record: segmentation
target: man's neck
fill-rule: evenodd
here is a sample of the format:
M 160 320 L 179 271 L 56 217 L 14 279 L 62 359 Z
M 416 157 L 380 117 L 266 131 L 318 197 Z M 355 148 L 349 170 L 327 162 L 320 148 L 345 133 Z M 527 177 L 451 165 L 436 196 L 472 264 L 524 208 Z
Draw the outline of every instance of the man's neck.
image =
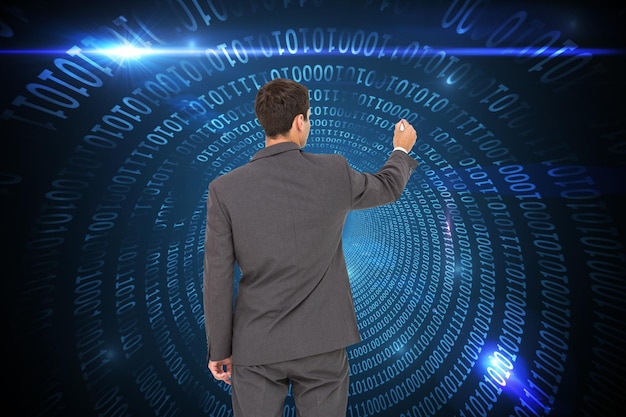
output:
M 288 142 L 294 143 L 298 145 L 299 147 L 299 143 L 295 139 L 288 136 L 283 135 L 279 135 L 277 136 L 272 138 L 266 136 L 265 142 L 265 146 L 268 147 L 276 144 Z

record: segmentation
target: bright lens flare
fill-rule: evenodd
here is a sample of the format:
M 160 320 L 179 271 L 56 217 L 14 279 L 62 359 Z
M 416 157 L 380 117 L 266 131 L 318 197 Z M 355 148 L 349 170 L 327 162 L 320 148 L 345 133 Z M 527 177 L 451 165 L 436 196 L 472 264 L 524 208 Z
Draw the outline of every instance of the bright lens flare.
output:
M 137 59 L 144 55 L 151 53 L 149 49 L 142 48 L 138 48 L 131 45 L 125 45 L 118 47 L 105 49 L 103 52 L 105 54 L 112 57 L 118 57 L 124 59 Z

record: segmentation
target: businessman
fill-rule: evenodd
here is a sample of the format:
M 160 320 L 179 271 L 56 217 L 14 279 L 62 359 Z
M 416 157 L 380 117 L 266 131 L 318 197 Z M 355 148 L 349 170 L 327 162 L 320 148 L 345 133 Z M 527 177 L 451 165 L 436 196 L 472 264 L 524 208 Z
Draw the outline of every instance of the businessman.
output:
M 208 367 L 216 379 L 232 385 L 232 404 L 234 417 L 280 417 L 291 384 L 297 415 L 301 417 L 344 417 L 347 411 L 349 374 L 346 346 L 361 342 L 342 245 L 342 233 L 347 214 L 352 210 L 365 209 L 394 202 L 400 197 L 418 162 L 408 154 L 418 138 L 415 129 L 404 119 L 396 123 L 389 157 L 377 173 L 361 173 L 351 168 L 343 156 L 314 154 L 303 151 L 310 131 L 310 105 L 308 89 L 300 83 L 278 77 L 258 89 L 255 101 L 255 113 L 265 133 L 265 147 L 257 152 L 247 164 L 215 179 L 209 184 L 205 242 L 203 296 L 208 354 Z M 234 277 L 235 263 L 242 274 L 234 301 Z

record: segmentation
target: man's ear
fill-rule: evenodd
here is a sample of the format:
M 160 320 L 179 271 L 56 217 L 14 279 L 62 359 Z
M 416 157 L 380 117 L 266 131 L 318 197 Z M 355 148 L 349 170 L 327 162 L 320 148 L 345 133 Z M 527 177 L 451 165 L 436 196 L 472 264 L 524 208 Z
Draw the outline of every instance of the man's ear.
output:
M 297 129 L 302 129 L 304 124 L 304 115 L 302 114 L 298 114 L 295 118 L 296 126 L 299 128 Z

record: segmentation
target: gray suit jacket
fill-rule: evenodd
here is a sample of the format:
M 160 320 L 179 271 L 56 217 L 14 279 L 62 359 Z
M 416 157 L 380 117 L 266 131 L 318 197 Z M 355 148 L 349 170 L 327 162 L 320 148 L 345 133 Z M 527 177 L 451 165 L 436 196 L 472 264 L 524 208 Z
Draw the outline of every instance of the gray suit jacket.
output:
M 397 201 L 418 162 L 402 151 L 394 151 L 377 174 L 360 173 L 352 169 L 343 156 L 305 153 L 295 143 L 279 143 L 258 151 L 249 163 L 212 181 L 209 187 L 204 266 L 204 309 L 209 359 L 220 360 L 231 356 L 235 365 L 257 365 L 289 360 L 331 351 L 359 342 L 360 338 L 342 246 L 343 225 L 349 211 L 377 206 Z M 234 262 L 242 272 L 233 315 Z

